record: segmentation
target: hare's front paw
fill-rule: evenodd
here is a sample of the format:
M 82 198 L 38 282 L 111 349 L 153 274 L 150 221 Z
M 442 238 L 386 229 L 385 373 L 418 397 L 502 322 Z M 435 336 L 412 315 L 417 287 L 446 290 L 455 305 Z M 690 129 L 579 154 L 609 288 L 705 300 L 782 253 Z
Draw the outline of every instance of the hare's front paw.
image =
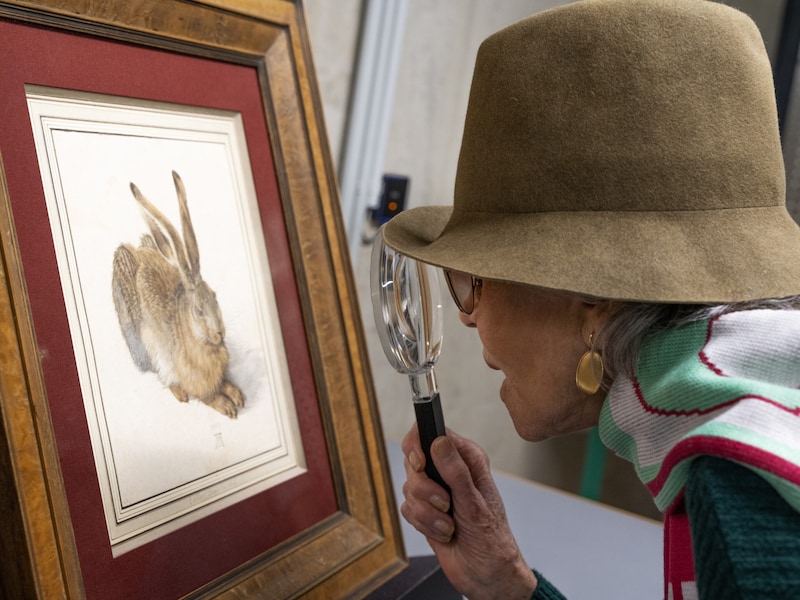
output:
M 207 405 L 213 408 L 222 414 L 232 419 L 236 419 L 238 414 L 237 407 L 231 399 L 224 395 L 220 394 L 207 402 Z
M 189 396 L 187 392 L 178 386 L 173 385 L 169 387 L 170 390 L 176 398 L 181 402 L 188 402 Z
M 243 407 L 245 403 L 243 394 L 239 388 L 227 380 L 223 380 L 219 394 L 207 404 L 224 415 L 232 419 L 237 418 L 238 412 L 236 407 Z
M 241 391 L 238 387 L 226 380 L 224 380 L 222 386 L 221 392 L 231 400 L 238 407 L 243 407 L 245 403 L 244 397 Z

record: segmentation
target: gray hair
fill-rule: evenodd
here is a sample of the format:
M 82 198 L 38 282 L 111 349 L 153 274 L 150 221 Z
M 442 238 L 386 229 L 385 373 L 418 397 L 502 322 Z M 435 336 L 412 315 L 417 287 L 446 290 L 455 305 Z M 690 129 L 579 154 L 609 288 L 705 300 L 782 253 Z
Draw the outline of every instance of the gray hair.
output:
M 613 379 L 619 374 L 632 376 L 643 340 L 650 334 L 701 320 L 706 320 L 726 313 L 754 309 L 795 310 L 800 309 L 800 295 L 785 298 L 758 300 L 725 304 L 663 304 L 626 302 L 610 316 L 600 331 L 597 332 L 597 345 L 601 352 L 608 379 Z

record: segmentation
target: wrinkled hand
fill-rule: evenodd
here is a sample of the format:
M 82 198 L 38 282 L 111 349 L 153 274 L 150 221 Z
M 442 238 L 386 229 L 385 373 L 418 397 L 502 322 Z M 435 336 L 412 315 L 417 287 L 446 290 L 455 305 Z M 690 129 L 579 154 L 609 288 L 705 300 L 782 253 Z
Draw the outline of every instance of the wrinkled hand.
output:
M 504 598 L 529 600 L 537 584 L 536 577 L 524 561 L 508 525 L 504 507 L 491 474 L 487 455 L 477 444 L 450 431 L 444 436 L 436 439 L 431 447 L 431 456 L 442 478 L 450 487 L 450 494 L 424 473 L 424 455 L 421 448 L 417 428 L 413 427 L 402 442 L 407 480 L 403 488 L 405 499 L 400 511 L 408 522 L 424 535 L 435 553 L 446 576 L 456 589 L 471 600 Z M 453 516 L 446 514 L 452 501 Z

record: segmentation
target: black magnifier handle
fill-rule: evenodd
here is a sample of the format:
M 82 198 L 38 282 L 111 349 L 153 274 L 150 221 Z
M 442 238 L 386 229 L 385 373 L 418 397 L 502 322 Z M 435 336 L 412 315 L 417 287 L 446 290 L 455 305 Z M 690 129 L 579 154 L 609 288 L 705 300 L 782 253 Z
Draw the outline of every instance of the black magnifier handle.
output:
M 422 448 L 425 456 L 425 471 L 429 478 L 437 482 L 449 492 L 449 487 L 441 477 L 433 462 L 430 451 L 431 445 L 436 438 L 446 434 L 444 420 L 438 391 L 432 397 L 419 399 L 414 401 L 415 414 Z

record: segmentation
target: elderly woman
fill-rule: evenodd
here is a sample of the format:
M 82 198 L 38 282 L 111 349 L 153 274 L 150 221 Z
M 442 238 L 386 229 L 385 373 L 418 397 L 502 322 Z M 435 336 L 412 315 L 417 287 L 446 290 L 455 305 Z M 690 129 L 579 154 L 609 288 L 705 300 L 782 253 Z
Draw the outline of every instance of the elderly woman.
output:
M 784 174 L 769 61 L 757 28 L 746 15 L 717 3 L 698 0 L 584 0 L 528 18 L 486 39 L 478 53 L 457 172 L 454 207 L 422 207 L 400 214 L 384 228 L 385 243 L 400 252 L 443 269 L 463 323 L 478 330 L 487 367 L 504 372 L 500 395 L 520 436 L 533 441 L 599 424 L 604 444 L 631 461 L 665 517 L 665 597 L 675 598 L 800 598 L 800 310 L 800 232 L 784 208 Z M 560 598 L 553 585 L 524 562 L 509 529 L 484 451 L 453 432 L 434 441 L 430 454 L 449 491 L 428 478 L 416 429 L 403 440 L 407 474 L 402 515 L 427 538 L 452 584 L 469 598 Z

